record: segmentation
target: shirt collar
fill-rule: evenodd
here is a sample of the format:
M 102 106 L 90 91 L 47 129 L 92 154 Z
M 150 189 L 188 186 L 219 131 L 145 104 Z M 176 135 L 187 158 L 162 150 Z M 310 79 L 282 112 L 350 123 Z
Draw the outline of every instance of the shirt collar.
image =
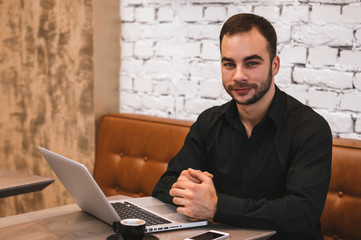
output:
M 235 128 L 239 130 L 241 130 L 241 126 L 243 126 L 238 114 L 238 110 L 236 104 L 236 102 L 232 99 L 229 103 L 228 101 L 226 108 L 224 108 L 224 112 L 226 120 Z

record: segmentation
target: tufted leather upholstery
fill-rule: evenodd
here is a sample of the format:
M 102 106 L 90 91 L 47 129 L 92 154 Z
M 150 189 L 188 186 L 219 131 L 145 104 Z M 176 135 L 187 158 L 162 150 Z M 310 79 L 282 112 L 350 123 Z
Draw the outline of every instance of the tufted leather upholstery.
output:
M 120 194 L 136 197 L 150 195 L 155 185 L 166 168 L 169 161 L 180 149 L 191 124 L 189 121 L 173 120 L 141 115 L 129 114 L 106 114 L 101 120 L 99 125 L 96 146 L 96 156 L 94 178 L 107 196 Z M 325 206 L 321 220 L 323 233 L 326 240 L 336 239 L 351 240 L 361 239 L 361 141 L 357 140 L 334 138 L 331 181 Z
M 325 240 L 337 239 L 352 240 L 361 239 L 361 141 L 355 140 L 334 138 L 333 147 L 332 169 L 331 180 L 325 206 L 321 220 L 322 226 L 322 230 Z
M 106 114 L 100 121 L 97 134 L 96 151 L 96 158 L 94 172 L 94 177 L 106 196 L 121 194 L 135 197 L 151 195 L 153 189 L 162 174 L 166 169 L 169 161 L 180 149 L 183 145 L 186 134 L 188 133 L 191 122 L 179 120 L 173 120 L 141 115 L 129 114 Z

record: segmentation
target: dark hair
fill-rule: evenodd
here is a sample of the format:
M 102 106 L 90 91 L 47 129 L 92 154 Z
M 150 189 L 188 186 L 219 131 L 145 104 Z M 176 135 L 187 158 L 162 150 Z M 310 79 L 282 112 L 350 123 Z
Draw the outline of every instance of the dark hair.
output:
M 264 18 L 260 16 L 254 14 L 244 13 L 240 13 L 242 14 L 237 14 L 229 18 L 224 24 L 220 32 L 220 37 L 219 35 L 220 43 L 220 47 L 222 42 L 224 35 L 232 35 L 237 33 L 248 32 L 253 28 L 257 28 L 262 35 L 264 36 L 268 43 L 268 50 L 270 54 L 271 62 L 276 55 L 277 47 L 277 36 L 274 28 L 270 22 Z

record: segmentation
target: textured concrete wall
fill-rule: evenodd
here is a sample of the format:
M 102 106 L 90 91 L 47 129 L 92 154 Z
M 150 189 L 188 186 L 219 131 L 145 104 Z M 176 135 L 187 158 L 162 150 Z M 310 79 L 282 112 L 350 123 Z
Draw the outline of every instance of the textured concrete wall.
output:
M 0 124 L 0 167 L 43 176 L 55 177 L 45 161 L 38 152 L 37 147 L 42 146 L 84 163 L 92 172 L 94 159 L 94 135 L 95 131 L 93 101 L 93 86 L 94 82 L 93 63 L 93 5 L 92 0 L 77 1 L 71 0 L 1 0 L 0 5 L 0 101 L 1 105 Z M 57 178 L 56 182 L 41 192 L 26 194 L 14 197 L 0 199 L 0 216 L 18 213 L 65 204 L 72 201 Z
M 122 0 L 121 12 L 122 28 L 121 107 L 121 111 L 176 118 L 194 120 L 202 110 L 211 106 L 223 103 L 229 99 L 221 83 L 218 36 L 223 22 L 235 13 L 249 12 L 264 16 L 274 24 L 279 38 L 278 52 L 281 59 L 281 69 L 275 80 L 279 87 L 322 114 L 329 123 L 335 136 L 361 138 L 361 0 L 258 0 L 254 1 L 242 0 Z

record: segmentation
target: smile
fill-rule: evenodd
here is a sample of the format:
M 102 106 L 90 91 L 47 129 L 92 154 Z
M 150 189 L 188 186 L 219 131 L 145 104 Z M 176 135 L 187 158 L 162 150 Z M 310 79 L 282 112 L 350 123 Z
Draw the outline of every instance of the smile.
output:
M 247 88 L 234 88 L 233 91 L 234 91 L 238 94 L 240 95 L 244 95 L 250 92 L 252 89 L 251 87 Z

